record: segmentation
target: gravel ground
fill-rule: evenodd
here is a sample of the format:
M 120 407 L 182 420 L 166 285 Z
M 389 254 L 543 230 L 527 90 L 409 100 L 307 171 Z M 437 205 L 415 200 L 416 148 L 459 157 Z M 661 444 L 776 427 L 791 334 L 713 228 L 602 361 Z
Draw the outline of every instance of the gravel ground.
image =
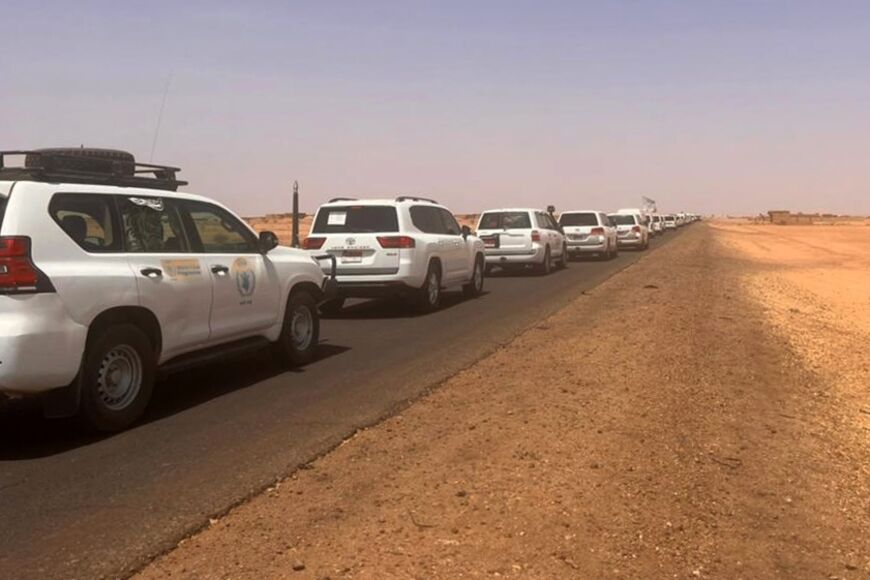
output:
M 145 569 L 142 578 L 442 578 L 515 577 L 538 578 L 870 578 L 870 413 L 867 358 L 861 350 L 868 334 L 841 335 L 848 323 L 822 308 L 823 298 L 799 282 L 800 270 L 812 271 L 812 264 L 780 265 L 771 249 L 760 250 L 743 238 L 764 234 L 720 224 L 699 225 L 538 324 L 489 357 L 451 379 L 400 414 L 349 439 L 338 448 L 244 506 L 240 506 Z M 784 270 L 797 277 L 785 284 Z

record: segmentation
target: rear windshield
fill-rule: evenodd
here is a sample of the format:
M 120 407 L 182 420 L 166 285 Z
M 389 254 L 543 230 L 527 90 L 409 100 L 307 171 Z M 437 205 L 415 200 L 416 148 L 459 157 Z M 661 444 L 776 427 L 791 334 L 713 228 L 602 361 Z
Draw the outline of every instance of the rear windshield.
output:
M 527 229 L 532 228 L 529 213 L 527 212 L 488 212 L 483 214 L 480 221 L 479 229 Z
M 3 219 L 7 202 L 7 198 L 0 196 L 0 226 L 2 226 Z
M 559 223 L 563 226 L 597 226 L 598 222 L 596 214 L 592 213 L 568 213 L 560 215 Z
M 675 217 L 669 215 L 664 218 L 666 222 L 667 221 L 675 221 Z
M 631 214 L 612 214 L 608 217 L 617 225 L 635 225 L 636 221 L 635 216 Z
M 332 206 L 321 208 L 312 229 L 312 233 L 366 233 L 370 232 L 387 233 L 399 231 L 396 207 L 388 206 Z

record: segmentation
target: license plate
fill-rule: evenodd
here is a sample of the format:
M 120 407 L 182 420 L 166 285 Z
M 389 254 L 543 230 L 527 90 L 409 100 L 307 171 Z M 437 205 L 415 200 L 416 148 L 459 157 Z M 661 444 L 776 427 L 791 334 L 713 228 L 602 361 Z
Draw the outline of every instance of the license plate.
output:
M 360 263 L 362 260 L 362 251 L 358 250 L 345 250 L 342 255 L 341 263 Z
M 588 236 L 584 234 L 570 234 L 568 239 L 575 240 L 585 240 Z

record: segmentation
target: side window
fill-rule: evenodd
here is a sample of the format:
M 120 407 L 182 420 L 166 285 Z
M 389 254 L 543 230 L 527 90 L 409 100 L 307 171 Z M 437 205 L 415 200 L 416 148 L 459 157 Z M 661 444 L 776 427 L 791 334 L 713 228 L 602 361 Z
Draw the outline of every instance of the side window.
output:
M 461 235 L 461 228 L 451 212 L 442 208 L 438 208 L 442 218 L 445 232 L 449 235 L 454 235 L 456 236 Z
M 438 208 L 430 206 L 424 206 L 412 206 L 409 211 L 414 226 L 424 233 L 435 234 L 442 234 L 446 233 L 443 221 Z
M 158 198 L 118 197 L 117 201 L 122 225 L 126 251 L 133 253 L 177 253 L 190 251 L 177 208 L 171 201 Z
M 231 214 L 218 206 L 202 202 L 184 201 L 182 205 L 182 217 L 189 220 L 190 225 L 197 239 L 193 240 L 194 251 L 217 254 L 226 253 L 259 253 L 257 240 L 247 227 Z
M 49 213 L 62 230 L 86 252 L 95 253 L 117 252 L 121 251 L 121 240 L 114 214 L 112 197 L 107 195 L 66 193 L 54 195 L 49 205 Z

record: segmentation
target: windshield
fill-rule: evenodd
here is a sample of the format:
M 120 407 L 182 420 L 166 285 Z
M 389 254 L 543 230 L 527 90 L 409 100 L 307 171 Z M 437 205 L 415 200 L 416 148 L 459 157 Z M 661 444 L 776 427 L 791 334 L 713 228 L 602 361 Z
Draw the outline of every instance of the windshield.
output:
M 488 212 L 483 214 L 480 221 L 479 229 L 528 229 L 532 227 L 528 212 Z
M 565 213 L 560 216 L 559 223 L 563 226 L 597 226 L 598 222 L 596 214 L 592 213 Z
M 612 221 L 617 225 L 634 225 L 637 223 L 634 215 L 628 214 L 610 214 L 609 216 Z
M 669 215 L 664 218 L 666 222 L 667 221 L 675 221 L 675 217 Z
M 371 232 L 384 233 L 398 232 L 398 221 L 396 208 L 392 206 L 332 206 L 321 208 L 312 229 L 312 233 L 367 233 Z

